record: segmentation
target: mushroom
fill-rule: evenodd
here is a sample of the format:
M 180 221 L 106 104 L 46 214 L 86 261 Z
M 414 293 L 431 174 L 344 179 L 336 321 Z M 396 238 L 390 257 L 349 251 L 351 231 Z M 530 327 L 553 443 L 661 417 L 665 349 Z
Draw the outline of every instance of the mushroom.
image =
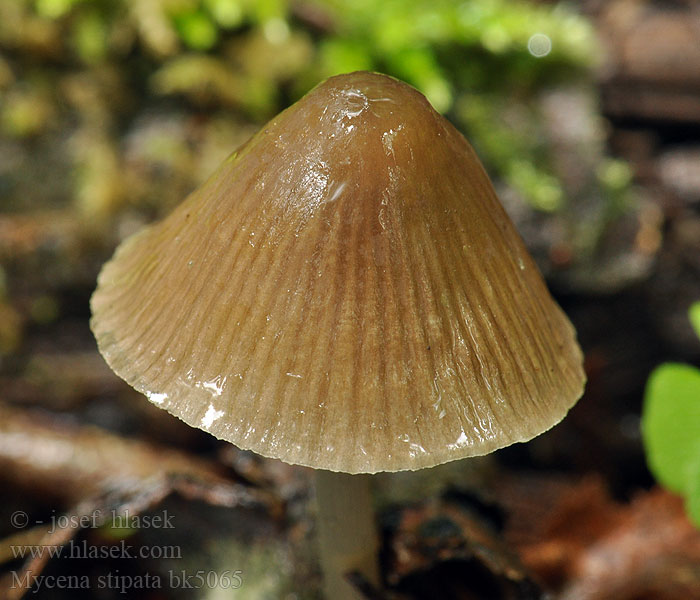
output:
M 560 421 L 582 393 L 585 377 L 573 326 L 549 294 L 542 277 L 499 202 L 486 173 L 466 139 L 411 86 L 381 74 L 358 72 L 330 78 L 276 117 L 233 154 L 166 219 L 126 239 L 103 269 L 92 301 L 92 328 L 103 356 L 117 374 L 159 406 L 193 426 L 255 453 L 318 470 L 319 525 L 327 593 L 332 598 L 354 597 L 342 574 L 358 568 L 369 580 L 377 581 L 376 546 L 367 475 L 381 471 L 415 470 L 493 451 L 535 437 Z

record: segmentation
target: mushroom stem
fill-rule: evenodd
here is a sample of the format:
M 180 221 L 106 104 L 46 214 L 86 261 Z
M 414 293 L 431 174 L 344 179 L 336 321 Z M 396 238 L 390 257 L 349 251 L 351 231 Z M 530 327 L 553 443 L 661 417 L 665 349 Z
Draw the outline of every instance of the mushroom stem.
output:
M 336 600 L 359 600 L 363 596 L 346 580 L 346 574 L 355 571 L 359 572 L 372 584 L 379 586 L 379 574 L 377 557 L 378 541 L 375 527 L 370 486 L 370 475 L 354 475 L 323 470 L 316 470 L 316 495 L 318 506 L 318 533 L 320 545 L 320 559 L 324 577 L 324 587 L 326 598 Z

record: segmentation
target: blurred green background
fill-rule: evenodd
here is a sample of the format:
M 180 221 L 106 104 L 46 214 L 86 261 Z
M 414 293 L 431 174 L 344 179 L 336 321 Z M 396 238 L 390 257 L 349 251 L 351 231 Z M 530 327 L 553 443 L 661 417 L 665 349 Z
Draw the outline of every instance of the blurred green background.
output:
M 490 167 L 538 210 L 561 210 L 566 198 L 563 186 L 552 165 L 552 149 L 535 116 L 537 93 L 553 83 L 585 81 L 598 57 L 597 45 L 587 22 L 566 9 L 497 0 L 411 2 L 360 0 L 353 2 L 287 2 L 283 0 L 19 0 L 0 3 L 0 88 L 3 92 L 0 119 L 3 136 L 29 142 L 49 133 L 66 142 L 51 178 L 55 184 L 40 195 L 49 206 L 70 196 L 83 215 L 104 219 L 127 206 L 137 208 L 167 205 L 211 169 L 229 148 L 325 77 L 358 69 L 382 71 L 409 82 L 427 95 L 437 110 L 446 114 L 467 134 Z M 605 160 L 596 166 L 596 182 L 609 194 L 617 194 L 629 177 L 623 166 Z M 6 171 L 3 198 L 8 209 L 19 209 L 34 201 Z M 159 181 L 146 181 L 155 170 Z
M 5 0 L 0 2 L 0 214 L 29 215 L 26 222 L 4 221 L 0 264 L 31 280 L 37 276 L 35 244 L 50 246 L 40 258 L 50 263 L 52 276 L 27 309 L 29 317 L 42 323 L 59 317 L 50 289 L 64 283 L 90 285 L 98 265 L 121 238 L 168 211 L 264 122 L 329 75 L 361 69 L 382 71 L 413 84 L 469 138 L 495 180 L 502 198 L 546 275 L 559 274 L 585 288 L 615 288 L 640 276 L 648 265 L 644 248 L 635 247 L 631 235 L 607 235 L 623 215 L 639 212 L 627 163 L 606 155 L 604 121 L 599 115 L 594 73 L 602 56 L 590 23 L 566 6 L 497 0 L 417 0 L 408 4 L 394 0 L 317 1 L 249 0 Z M 19 344 L 21 317 L 6 301 L 0 334 L 0 355 L 9 353 Z M 0 299 L 7 298 L 6 279 L 0 270 Z M 611 239 L 615 251 L 600 251 Z

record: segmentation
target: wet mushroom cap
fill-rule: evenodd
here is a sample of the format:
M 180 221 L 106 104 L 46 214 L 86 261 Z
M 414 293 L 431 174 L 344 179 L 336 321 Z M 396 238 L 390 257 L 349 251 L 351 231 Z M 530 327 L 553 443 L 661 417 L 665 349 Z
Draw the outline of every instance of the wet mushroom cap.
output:
M 128 238 L 102 270 L 92 301 L 92 326 L 101 352 L 114 371 L 150 400 L 190 424 L 245 449 L 295 464 L 351 473 L 417 469 L 491 451 L 536 436 L 560 421 L 582 393 L 585 377 L 573 327 L 551 297 L 537 269 L 500 204 L 478 159 L 465 138 L 412 87 L 384 75 L 361 72 L 330 78 L 267 124 L 164 220 Z

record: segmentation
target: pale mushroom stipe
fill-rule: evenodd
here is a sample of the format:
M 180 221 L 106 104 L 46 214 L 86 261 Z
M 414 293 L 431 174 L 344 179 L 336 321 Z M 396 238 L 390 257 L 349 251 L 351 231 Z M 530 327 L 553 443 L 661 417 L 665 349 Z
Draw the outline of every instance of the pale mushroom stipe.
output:
M 167 218 L 127 239 L 103 268 L 92 301 L 92 327 L 102 354 L 115 372 L 162 409 L 241 448 L 298 465 L 350 474 L 419 469 L 489 452 L 534 437 L 558 423 L 582 394 L 585 378 L 574 329 L 554 300 L 500 203 L 481 164 L 466 139 L 413 88 L 385 75 L 360 72 L 330 78 L 276 117 L 229 158 Z

